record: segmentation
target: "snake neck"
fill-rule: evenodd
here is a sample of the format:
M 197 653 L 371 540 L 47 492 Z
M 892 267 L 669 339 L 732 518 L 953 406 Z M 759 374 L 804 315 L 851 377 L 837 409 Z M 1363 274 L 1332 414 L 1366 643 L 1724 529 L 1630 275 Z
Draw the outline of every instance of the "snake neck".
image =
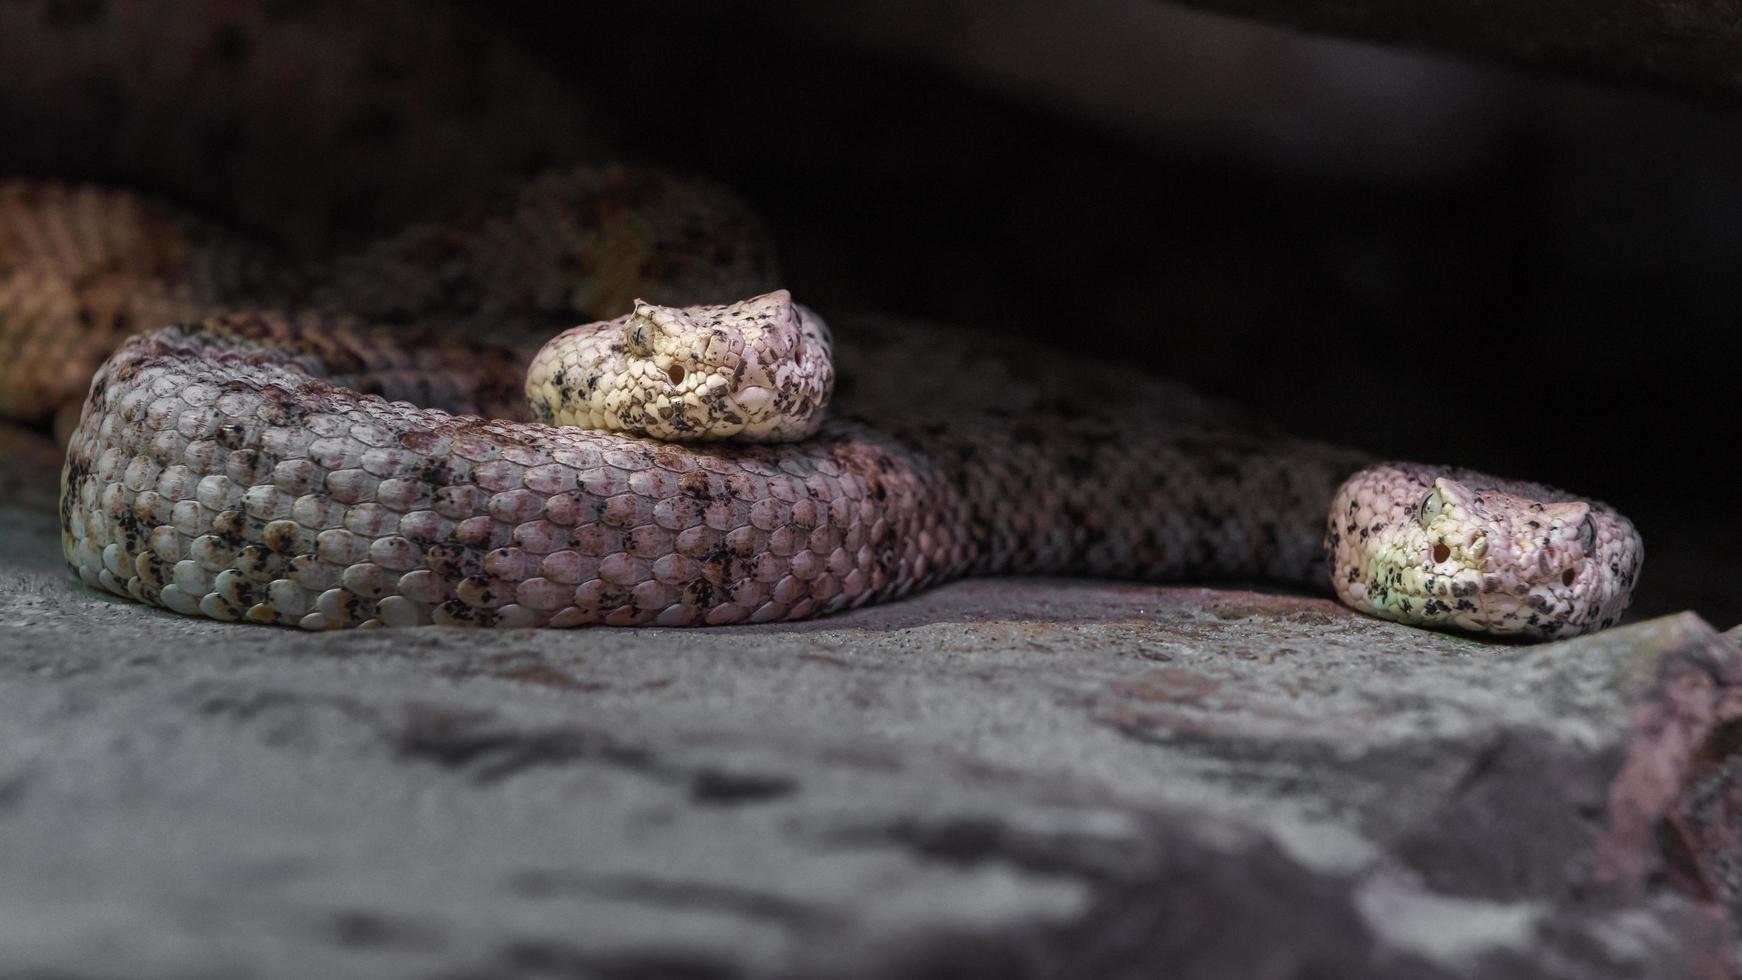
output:
M 1019 419 L 990 416 L 899 423 L 889 430 L 928 472 L 941 523 L 960 527 L 967 543 L 960 569 L 963 574 L 1049 574 L 1163 581 L 1221 579 L 1265 580 L 1325 592 L 1330 590 L 1323 535 L 1330 501 L 1341 482 L 1369 461 L 1363 454 L 1305 441 L 1155 424 L 1130 434 L 1091 414 L 1039 414 Z

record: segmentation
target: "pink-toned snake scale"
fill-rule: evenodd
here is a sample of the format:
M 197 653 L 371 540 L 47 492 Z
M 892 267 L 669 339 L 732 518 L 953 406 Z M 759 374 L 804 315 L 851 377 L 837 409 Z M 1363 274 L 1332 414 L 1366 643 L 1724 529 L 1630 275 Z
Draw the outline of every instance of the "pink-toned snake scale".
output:
M 744 323 L 810 322 L 780 293 L 743 307 L 668 310 L 650 305 L 592 329 L 617 367 L 572 371 L 576 400 L 638 377 L 659 408 L 610 409 L 630 422 L 627 434 L 539 424 L 568 389 L 526 403 L 519 390 L 533 335 L 629 312 L 634 298 L 673 305 L 743 301 L 780 285 L 766 240 L 745 208 L 715 188 L 609 167 L 554 174 L 330 264 L 296 269 L 240 237 L 125 193 L 21 182 L 0 187 L 0 409 L 13 416 L 46 416 L 89 387 L 66 457 L 61 510 L 66 560 L 87 585 L 189 615 L 316 628 L 434 623 L 487 626 L 698 625 L 797 619 L 891 598 L 964 574 L 1039 573 L 1158 579 L 1261 578 L 1337 594 L 1354 607 L 1401 621 L 1544 638 L 1610 625 L 1625 608 L 1641 559 L 1637 533 L 1612 509 L 1537 486 L 1406 465 L 1370 467 L 1359 453 L 1254 432 L 1192 396 L 1120 370 L 950 331 L 867 318 L 832 322 L 839 384 L 820 431 L 793 443 L 664 442 L 640 436 L 658 415 L 685 423 L 679 396 L 692 389 L 731 409 L 744 368 L 741 344 L 728 371 L 704 356 Z M 769 403 L 774 366 L 763 364 L 757 405 Z M 656 364 L 632 359 L 663 341 Z

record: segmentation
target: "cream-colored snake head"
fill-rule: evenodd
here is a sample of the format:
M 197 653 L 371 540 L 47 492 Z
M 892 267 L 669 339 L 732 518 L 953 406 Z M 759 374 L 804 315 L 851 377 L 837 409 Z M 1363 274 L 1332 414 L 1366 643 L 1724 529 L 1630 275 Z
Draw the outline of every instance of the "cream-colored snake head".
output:
M 1334 499 L 1325 540 L 1335 589 L 1346 603 L 1386 619 L 1490 634 L 1545 638 L 1569 636 L 1613 625 L 1629 603 L 1643 556 L 1642 542 L 1631 522 L 1609 507 L 1535 484 L 1498 480 L 1468 471 L 1400 463 L 1366 468 L 1345 482 Z
M 533 415 L 542 422 L 676 441 L 729 439 L 760 442 L 794 441 L 813 434 L 821 423 L 834 381 L 830 335 L 823 321 L 782 289 L 733 304 L 679 308 L 658 306 L 637 300 L 632 313 L 619 319 L 573 327 L 544 345 L 527 370 L 526 393 Z

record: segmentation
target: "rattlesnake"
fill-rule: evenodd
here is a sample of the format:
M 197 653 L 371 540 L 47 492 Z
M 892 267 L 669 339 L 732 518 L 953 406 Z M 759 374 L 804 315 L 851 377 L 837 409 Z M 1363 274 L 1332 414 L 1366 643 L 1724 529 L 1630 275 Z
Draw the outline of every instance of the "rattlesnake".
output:
M 120 192 L 15 182 L 0 191 L 0 406 L 41 415 L 95 369 L 68 448 L 60 507 L 66 560 L 88 585 L 187 614 L 318 628 L 446 623 L 492 626 L 695 625 L 796 619 L 883 600 L 965 574 L 1046 573 L 1151 579 L 1259 578 L 1336 594 L 1356 608 L 1403 622 L 1540 638 L 1610 626 L 1625 609 L 1643 554 L 1634 527 L 1611 508 L 1550 489 L 1459 470 L 1373 462 L 1358 452 L 1279 436 L 1238 422 L 1206 401 L 1126 372 L 982 338 L 875 318 L 843 319 L 834 330 L 780 289 L 768 246 L 746 208 L 712 188 L 642 171 L 579 169 L 518 186 L 453 219 L 420 226 L 336 263 L 297 272 L 232 233 Z M 520 395 L 529 332 L 587 317 L 536 358 L 527 398 Z M 139 328 L 100 368 L 93 360 Z M 715 433 L 767 441 L 696 441 Z M 826 410 L 837 359 L 842 384 Z

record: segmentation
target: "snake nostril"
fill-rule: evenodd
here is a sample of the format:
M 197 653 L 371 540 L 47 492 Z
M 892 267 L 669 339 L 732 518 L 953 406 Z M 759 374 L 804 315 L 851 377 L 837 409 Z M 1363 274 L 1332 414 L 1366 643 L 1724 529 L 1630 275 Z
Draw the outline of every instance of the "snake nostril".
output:
M 674 386 L 681 384 L 685 376 L 685 370 L 681 365 L 673 364 L 668 368 L 667 375 L 670 381 Z
M 1561 580 L 1564 586 L 1572 586 L 1577 578 L 1576 569 L 1572 568 L 1565 569 L 1561 576 Z
M 1442 542 L 1435 544 L 1432 550 L 1432 559 L 1434 563 L 1442 563 L 1446 561 L 1450 558 L 1450 548 Z

